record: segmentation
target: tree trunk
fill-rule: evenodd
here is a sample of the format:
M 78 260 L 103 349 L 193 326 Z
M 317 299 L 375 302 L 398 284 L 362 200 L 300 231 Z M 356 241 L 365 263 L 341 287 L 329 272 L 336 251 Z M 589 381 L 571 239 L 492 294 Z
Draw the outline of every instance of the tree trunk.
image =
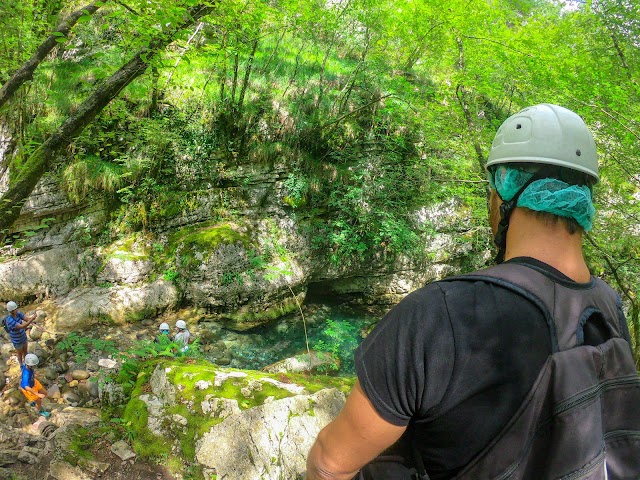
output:
M 456 89 L 456 95 L 463 112 L 465 120 L 467 124 L 468 130 L 471 136 L 478 164 L 478 171 L 482 177 L 485 175 L 485 166 L 486 162 L 478 136 L 477 128 L 470 111 L 469 104 L 467 99 L 468 93 L 464 85 L 459 84 Z M 464 49 L 463 43 L 461 38 L 457 36 L 456 40 L 458 47 L 458 52 L 459 54 L 457 67 L 462 73 L 465 68 Z M 488 199 L 489 192 L 487 188 L 487 197 Z
M 159 95 L 158 85 L 159 77 L 159 73 L 157 67 L 152 67 L 152 89 L 151 102 L 148 115 L 151 117 L 157 112 Z
M 63 123 L 26 161 L 11 177 L 9 188 L 0 199 L 0 240 L 5 239 L 11 226 L 19 216 L 21 208 L 43 174 L 49 170 L 55 155 L 70 144 L 82 131 L 122 90 L 147 69 L 150 61 L 158 51 L 165 48 L 179 31 L 190 26 L 200 18 L 212 11 L 213 7 L 205 6 L 199 6 L 190 11 L 190 17 L 175 29 L 156 38 L 151 42 L 148 48 L 142 50 L 131 60 L 123 66 L 101 85 L 95 89 L 91 97 L 85 100 L 79 107 L 75 114 L 68 117 Z
M 483 176 L 485 175 L 485 168 L 486 160 L 479 140 L 477 131 L 478 131 L 469 108 L 467 97 L 468 91 L 461 85 L 457 85 L 456 94 L 460 105 L 463 111 L 464 117 L 467 124 L 468 130 L 471 136 L 476 156 L 478 168 L 478 172 Z
M 269 72 L 268 68 L 272 60 L 276 54 L 280 45 L 280 44 L 284 37 L 287 32 L 287 28 L 284 28 L 281 35 L 278 39 L 276 44 L 271 53 L 269 57 L 262 68 L 260 69 L 260 73 L 264 74 Z
M 251 72 L 254 60 L 258 45 L 258 38 L 256 38 L 253 43 L 251 52 L 248 61 L 242 85 L 241 90 L 237 104 L 237 111 L 240 115 L 242 112 L 244 99 L 248 85 Z
M 57 39 L 62 37 L 51 34 L 47 38 L 37 49 L 35 53 L 22 65 L 0 89 L 0 109 L 10 99 L 17 90 L 22 85 L 27 81 L 32 79 L 34 71 L 44 59 L 53 49 L 57 43 Z M 87 13 L 92 15 L 102 5 L 109 0 L 96 0 L 91 4 L 81 8 L 72 13 L 63 20 L 56 28 L 54 33 L 60 33 L 66 36 L 74 25 L 77 23 L 78 19 Z
M 231 104 L 235 103 L 235 99 L 237 87 L 238 80 L 239 66 L 239 53 L 237 52 L 235 53 L 234 66 L 233 77 L 231 93 Z
M 304 47 L 304 45 L 302 45 L 299 50 L 295 58 L 295 66 L 294 71 L 288 82 L 287 86 L 281 96 L 281 99 L 284 99 L 289 89 L 294 82 L 296 78 L 298 71 L 300 61 L 300 57 Z
M 222 47 L 223 55 L 222 68 L 219 77 L 220 92 L 219 95 L 221 103 L 223 103 L 225 98 L 224 99 L 225 91 L 225 86 L 227 78 L 227 55 L 226 51 L 227 43 L 227 34 L 223 35 Z

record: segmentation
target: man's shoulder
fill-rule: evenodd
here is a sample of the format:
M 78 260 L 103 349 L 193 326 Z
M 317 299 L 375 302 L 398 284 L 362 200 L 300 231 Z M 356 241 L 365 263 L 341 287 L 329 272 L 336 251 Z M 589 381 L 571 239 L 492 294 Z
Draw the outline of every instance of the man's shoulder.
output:
M 486 287 L 486 278 L 483 277 L 484 270 L 478 270 L 464 274 L 458 274 L 433 281 L 409 293 L 400 303 L 411 303 L 427 301 L 431 302 L 435 301 L 444 300 L 452 294 L 457 295 L 467 293 L 471 294 L 473 292 Z

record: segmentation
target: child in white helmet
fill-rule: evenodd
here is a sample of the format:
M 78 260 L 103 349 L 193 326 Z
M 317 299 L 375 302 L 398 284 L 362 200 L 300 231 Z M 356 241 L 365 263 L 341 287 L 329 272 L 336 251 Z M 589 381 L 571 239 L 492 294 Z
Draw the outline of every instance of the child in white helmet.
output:
M 42 407 L 42 402 L 48 393 L 35 377 L 35 367 L 39 362 L 39 358 L 34 354 L 27 354 L 24 359 L 24 365 L 22 365 L 22 373 L 20 385 L 20 389 L 27 399 L 29 401 L 37 407 L 40 414 L 45 417 L 49 417 L 50 414 Z
M 181 352 L 186 352 L 189 348 L 188 346 L 190 337 L 190 333 L 187 329 L 187 326 L 185 320 L 178 320 L 175 325 L 178 330 L 174 338 L 174 342 L 181 346 Z
M 170 334 L 170 327 L 168 323 L 164 322 L 159 325 L 159 332 L 158 336 L 154 339 L 154 343 L 163 344 L 161 345 L 167 344 L 171 342 Z
M 15 349 L 20 366 L 22 366 L 24 358 L 27 352 L 28 343 L 26 333 L 26 329 L 36 319 L 36 313 L 34 312 L 25 317 L 25 315 L 18 309 L 18 305 L 13 301 L 9 301 L 6 306 L 8 313 L 7 317 L 3 321 L 10 336 L 13 345 Z

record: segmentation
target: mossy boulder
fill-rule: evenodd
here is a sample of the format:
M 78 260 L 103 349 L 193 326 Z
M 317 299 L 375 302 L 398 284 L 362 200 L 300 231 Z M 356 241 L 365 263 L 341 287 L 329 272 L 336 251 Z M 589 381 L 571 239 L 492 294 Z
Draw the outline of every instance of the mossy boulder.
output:
M 195 458 L 203 472 L 210 471 L 230 480 L 251 478 L 278 479 L 298 478 L 304 471 L 305 457 L 319 430 L 338 414 L 353 383 L 353 378 L 272 374 L 257 371 L 223 368 L 204 361 L 185 359 L 156 360 L 142 366 L 123 418 L 135 433 L 133 447 L 140 456 Z
M 266 220 L 250 224 L 242 222 L 204 223 L 197 228 L 191 227 L 181 229 L 170 235 L 165 251 L 160 255 L 165 257 L 165 269 L 171 269 L 175 282 L 183 293 L 185 302 L 203 308 L 208 312 L 210 320 L 220 322 L 228 328 L 243 331 L 263 325 L 297 310 L 306 296 L 306 271 L 286 246 L 286 235 L 279 224 Z
M 130 235 L 113 243 L 107 247 L 97 252 L 98 256 L 102 258 L 102 265 L 96 279 L 96 285 L 119 284 L 133 284 L 148 281 L 154 269 L 151 253 L 151 247 L 148 240 L 139 235 Z

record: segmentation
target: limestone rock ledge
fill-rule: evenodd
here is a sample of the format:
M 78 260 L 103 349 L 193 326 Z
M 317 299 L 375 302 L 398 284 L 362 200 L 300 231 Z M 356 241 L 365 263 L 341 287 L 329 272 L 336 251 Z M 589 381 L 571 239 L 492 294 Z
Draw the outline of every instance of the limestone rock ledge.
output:
M 175 455 L 196 460 L 206 472 L 228 480 L 244 480 L 253 478 L 295 480 L 304 473 L 307 454 L 320 430 L 338 414 L 345 401 L 345 394 L 351 387 L 354 380 L 323 376 L 307 377 L 300 375 L 276 375 L 255 371 L 222 368 L 204 361 L 156 360 L 154 365 L 149 365 L 138 377 L 138 381 L 125 412 L 125 417 L 136 430 L 136 440 L 133 445 L 137 453 L 143 456 L 160 454 Z
M 51 328 L 58 332 L 83 331 L 102 319 L 108 319 L 116 323 L 123 323 L 135 321 L 142 315 L 154 316 L 169 308 L 174 307 L 178 300 L 178 292 L 174 285 L 160 278 L 152 283 L 135 286 L 89 287 L 75 289 L 69 294 L 54 301 L 53 313 L 51 317 Z
M 215 469 L 220 477 L 238 480 L 252 478 L 279 479 L 295 479 L 304 472 L 307 454 L 321 428 L 337 416 L 344 401 L 344 395 L 336 389 L 324 389 L 313 395 L 301 395 L 268 403 L 242 412 L 233 413 L 221 423 L 215 426 L 199 440 L 196 446 L 196 459 L 204 466 Z

